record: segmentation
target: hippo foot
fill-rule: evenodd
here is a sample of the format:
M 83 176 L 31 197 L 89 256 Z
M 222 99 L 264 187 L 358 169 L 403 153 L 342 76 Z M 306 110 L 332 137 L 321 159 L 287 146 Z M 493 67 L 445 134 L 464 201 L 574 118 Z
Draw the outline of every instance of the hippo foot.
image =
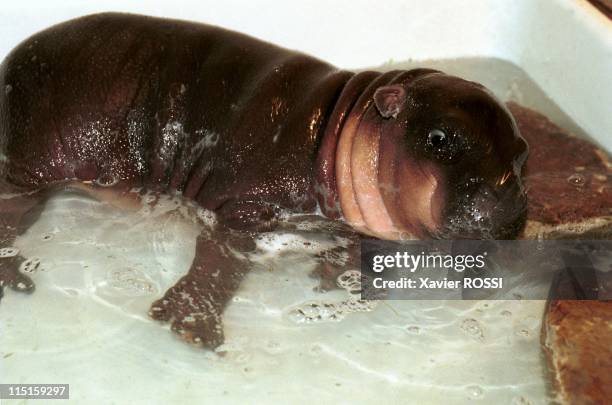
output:
M 166 292 L 164 297 L 153 303 L 148 314 L 155 320 L 171 322 L 171 330 L 183 340 L 196 346 L 210 349 L 214 349 L 223 343 L 224 339 L 222 324 L 221 308 L 209 299 L 210 295 L 203 292 L 197 280 L 187 275 L 180 280 L 177 284 Z
M 0 258 L 0 300 L 3 296 L 3 290 L 6 285 L 13 290 L 20 292 L 30 293 L 34 291 L 35 287 L 34 282 L 26 275 L 19 271 L 19 265 L 25 260 L 20 256 L 14 256 L 10 257 L 6 257 Z

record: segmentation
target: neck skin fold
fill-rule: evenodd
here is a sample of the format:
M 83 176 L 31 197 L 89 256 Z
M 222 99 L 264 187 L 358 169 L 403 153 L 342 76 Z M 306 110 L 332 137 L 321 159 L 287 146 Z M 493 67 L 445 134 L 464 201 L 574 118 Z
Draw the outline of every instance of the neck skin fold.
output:
M 360 96 L 372 82 L 382 74 L 378 72 L 367 71 L 356 74 L 348 80 L 336 102 L 323 133 L 315 164 L 314 188 L 319 207 L 325 216 L 332 219 L 339 219 L 343 216 L 338 196 L 336 177 L 336 155 L 337 147 L 347 120 Z
M 378 161 L 382 119 L 373 106 L 373 94 L 379 87 L 404 81 L 418 75 L 417 71 L 391 71 L 386 73 L 368 72 L 361 72 L 352 77 L 342 91 L 326 127 L 316 161 L 315 191 L 319 205 L 323 214 L 332 219 L 342 218 L 356 230 L 368 235 L 384 239 L 402 239 L 411 238 L 409 234 L 396 228 L 388 212 L 379 189 L 378 180 Z

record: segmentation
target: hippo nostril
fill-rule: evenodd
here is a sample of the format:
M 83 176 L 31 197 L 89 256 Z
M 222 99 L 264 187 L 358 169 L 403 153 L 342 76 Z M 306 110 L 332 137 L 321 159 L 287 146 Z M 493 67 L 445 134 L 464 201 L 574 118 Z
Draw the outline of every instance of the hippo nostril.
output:
M 482 184 L 476 191 L 472 199 L 472 206 L 479 211 L 486 215 L 490 214 L 499 204 L 500 198 L 499 200 L 498 192 L 493 188 L 486 184 Z
M 496 233 L 495 238 L 500 240 L 505 239 L 515 239 L 519 235 L 523 228 L 526 222 L 527 214 L 526 208 L 516 212 L 515 212 L 513 216 L 509 217 L 510 219 L 503 223 L 499 226 Z
M 505 210 L 509 212 L 519 212 L 525 209 L 527 201 L 526 200 L 526 196 L 523 188 L 520 183 L 514 182 L 513 184 L 498 191 L 498 205 Z
M 496 239 L 511 239 L 516 237 L 525 224 L 527 209 L 527 201 L 525 195 L 520 187 L 513 188 L 505 191 L 502 198 L 499 201 L 496 208 L 492 214 L 492 222 L 496 225 L 497 231 Z

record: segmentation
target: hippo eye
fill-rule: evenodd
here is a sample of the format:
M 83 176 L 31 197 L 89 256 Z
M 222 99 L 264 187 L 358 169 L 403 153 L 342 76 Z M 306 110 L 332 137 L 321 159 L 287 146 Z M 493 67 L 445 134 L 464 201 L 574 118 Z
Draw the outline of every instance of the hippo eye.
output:
M 461 128 L 456 125 L 443 125 L 427 129 L 427 138 L 419 138 L 424 143 L 425 150 L 428 155 L 440 162 L 450 163 L 456 161 L 466 150 L 466 146 L 464 138 L 459 132 Z
M 448 142 L 448 138 L 447 134 L 443 131 L 439 129 L 432 129 L 428 134 L 428 144 L 436 148 L 438 148 L 444 146 Z

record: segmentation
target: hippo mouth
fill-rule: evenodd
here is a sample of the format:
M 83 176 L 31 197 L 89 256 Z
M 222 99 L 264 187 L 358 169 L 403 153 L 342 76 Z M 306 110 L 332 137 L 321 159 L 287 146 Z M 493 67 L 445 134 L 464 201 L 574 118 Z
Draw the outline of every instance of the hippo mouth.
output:
M 527 214 L 527 202 L 523 187 L 517 183 L 498 193 L 502 197 L 487 198 L 483 196 L 492 194 L 490 188 L 486 186 L 475 192 L 472 199 L 458 198 L 454 207 L 449 207 L 445 223 L 441 228 L 430 233 L 431 237 L 437 239 L 486 239 L 503 240 L 516 238 L 525 225 Z
M 495 223 L 490 219 L 483 221 L 472 221 L 463 216 L 458 216 L 450 218 L 447 225 L 442 228 L 442 229 L 430 232 L 431 239 L 469 239 L 480 240 L 484 239 L 495 240 L 506 240 L 515 239 L 523 228 L 527 217 L 526 206 L 516 217 L 510 217 L 503 221 Z

